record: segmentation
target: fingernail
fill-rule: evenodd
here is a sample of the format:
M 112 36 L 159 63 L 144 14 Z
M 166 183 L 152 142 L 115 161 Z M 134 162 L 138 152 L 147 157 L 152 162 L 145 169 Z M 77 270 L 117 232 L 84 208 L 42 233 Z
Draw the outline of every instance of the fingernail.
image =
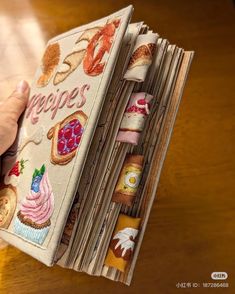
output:
M 16 91 L 22 94 L 25 93 L 25 92 L 28 88 L 29 87 L 27 82 L 23 80 L 19 82 L 16 87 Z

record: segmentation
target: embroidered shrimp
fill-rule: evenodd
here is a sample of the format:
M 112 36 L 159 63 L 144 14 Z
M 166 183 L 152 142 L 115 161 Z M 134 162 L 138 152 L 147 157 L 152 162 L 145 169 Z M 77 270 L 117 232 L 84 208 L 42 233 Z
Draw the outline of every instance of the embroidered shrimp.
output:
M 106 62 L 102 62 L 103 57 L 106 52 L 108 53 L 110 50 L 115 32 L 120 23 L 120 19 L 116 19 L 111 22 L 108 23 L 97 32 L 92 38 L 87 47 L 86 53 L 84 57 L 83 63 L 83 67 L 84 71 L 87 75 L 94 76 L 96 76 L 102 73 Z

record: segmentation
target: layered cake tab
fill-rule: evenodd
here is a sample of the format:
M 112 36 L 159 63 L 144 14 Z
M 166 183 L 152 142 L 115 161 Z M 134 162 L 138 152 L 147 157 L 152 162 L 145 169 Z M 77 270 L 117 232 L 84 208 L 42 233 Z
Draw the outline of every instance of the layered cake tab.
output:
M 124 142 L 133 144 L 137 146 L 140 136 L 141 132 L 143 131 L 146 119 L 150 112 L 151 105 L 151 101 L 154 97 L 152 95 L 142 92 L 138 93 L 134 93 L 132 94 L 129 102 L 122 119 L 116 141 Z

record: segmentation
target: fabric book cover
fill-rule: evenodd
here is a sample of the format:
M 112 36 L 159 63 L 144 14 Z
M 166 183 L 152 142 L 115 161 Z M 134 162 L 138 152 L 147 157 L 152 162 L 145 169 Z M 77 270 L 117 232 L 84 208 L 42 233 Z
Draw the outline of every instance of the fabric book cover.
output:
M 156 190 L 159 177 L 183 88 L 193 54 L 175 46 L 151 31 L 143 22 L 129 24 L 133 8 L 129 6 L 113 14 L 55 37 L 48 42 L 31 87 L 30 98 L 23 116 L 16 141 L 1 158 L 0 215 L 0 237 L 48 266 L 55 264 L 96 275 L 101 275 L 130 284 L 134 267 Z

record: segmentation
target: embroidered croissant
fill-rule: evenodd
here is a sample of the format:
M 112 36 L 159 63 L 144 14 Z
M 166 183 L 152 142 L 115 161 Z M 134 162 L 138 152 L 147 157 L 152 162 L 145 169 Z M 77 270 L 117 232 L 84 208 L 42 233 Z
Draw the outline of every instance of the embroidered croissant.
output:
M 55 76 L 53 82 L 55 86 L 65 80 L 72 72 L 76 70 L 79 65 L 83 62 L 83 68 L 85 73 L 90 76 L 96 76 L 102 73 L 104 69 L 105 63 L 103 60 L 104 55 L 110 51 L 115 33 L 120 23 L 120 19 L 115 19 L 101 27 L 95 27 L 87 30 L 80 36 L 70 54 L 66 56 L 58 70 Z

